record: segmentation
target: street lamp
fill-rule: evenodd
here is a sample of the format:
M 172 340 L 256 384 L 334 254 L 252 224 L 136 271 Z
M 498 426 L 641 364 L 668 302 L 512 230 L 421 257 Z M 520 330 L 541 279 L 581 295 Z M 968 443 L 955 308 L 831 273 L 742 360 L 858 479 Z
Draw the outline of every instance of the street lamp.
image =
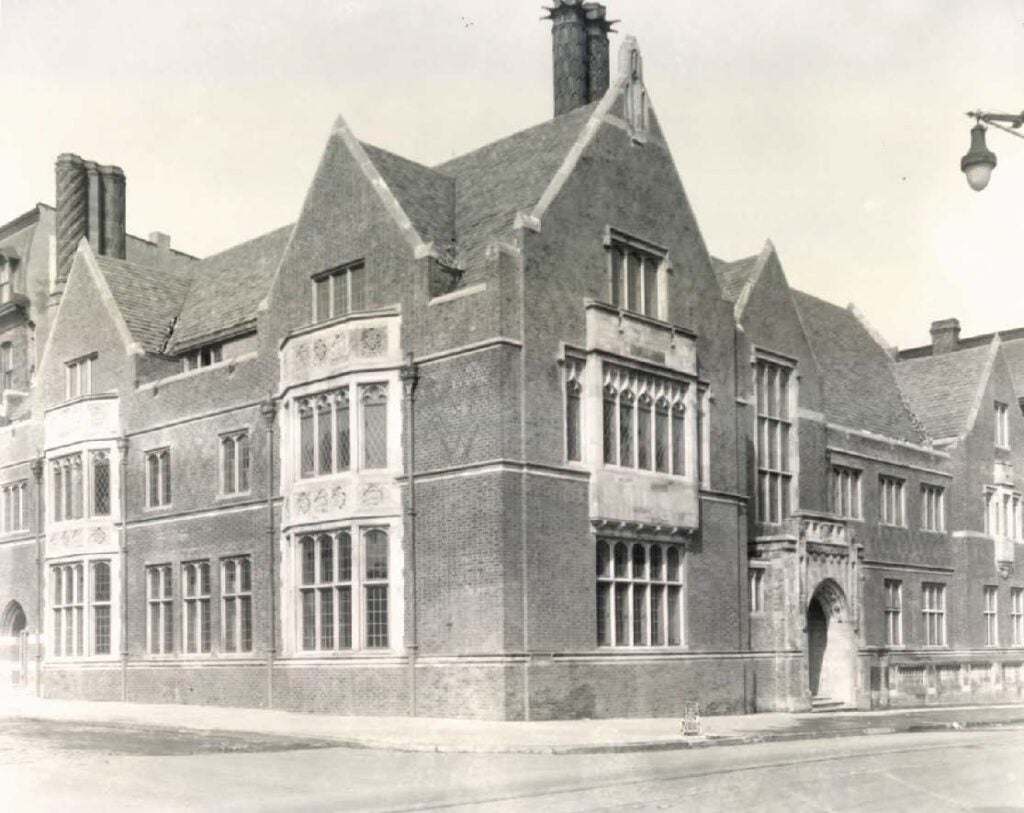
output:
M 1024 125 L 1024 113 L 1015 114 L 988 113 L 980 111 L 967 112 L 967 115 L 975 119 L 976 123 L 971 130 L 971 147 L 961 160 L 961 170 L 965 175 L 969 186 L 976 191 L 981 191 L 988 185 L 992 171 L 997 163 L 996 155 L 987 148 L 985 141 L 985 123 L 1023 139 L 1024 137 L 1018 130 Z M 1009 123 L 1010 127 L 1005 126 L 999 122 Z

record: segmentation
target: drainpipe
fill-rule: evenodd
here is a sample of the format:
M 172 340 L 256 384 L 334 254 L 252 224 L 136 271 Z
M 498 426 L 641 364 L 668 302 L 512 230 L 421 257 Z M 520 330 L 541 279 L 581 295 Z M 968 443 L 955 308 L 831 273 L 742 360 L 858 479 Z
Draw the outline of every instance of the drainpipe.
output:
M 406 563 L 406 571 L 409 588 L 409 603 L 411 614 L 407 627 L 408 631 L 407 649 L 408 655 L 410 706 L 410 716 L 415 717 L 417 713 L 415 668 L 418 651 L 417 626 L 416 555 L 416 544 L 415 459 L 415 392 L 419 378 L 419 369 L 413 360 L 413 354 L 409 351 L 399 373 L 403 386 L 405 401 L 406 431 L 406 455 L 405 468 L 407 475 L 407 493 L 405 515 Z
M 267 497 L 266 501 L 267 519 L 267 535 L 269 563 L 269 599 L 268 603 L 269 613 L 269 644 L 267 662 L 267 709 L 274 708 L 274 663 L 276 656 L 276 623 L 276 580 L 274 514 L 273 502 L 274 496 L 274 425 L 277 408 L 275 403 L 271 398 L 260 405 L 260 413 L 266 423 L 267 431 Z
M 119 496 L 121 520 L 120 548 L 121 554 L 121 632 L 120 636 L 121 648 L 121 702 L 127 702 L 127 680 L 129 649 L 128 640 L 128 503 L 128 463 L 129 441 L 125 435 L 117 439 L 119 458 Z
M 750 502 L 736 506 L 740 520 L 738 524 L 739 537 L 737 547 L 737 604 L 741 611 L 739 620 L 738 643 L 741 650 L 745 647 L 747 655 L 743 659 L 743 679 L 744 713 L 756 712 L 756 695 L 750 683 L 749 659 L 752 648 L 752 635 L 750 619 L 749 595 L 747 595 L 749 574 L 745 578 L 744 567 L 749 557 L 749 546 Z M 741 407 L 736 401 L 741 396 L 747 401 L 746 383 L 749 379 L 749 366 L 743 363 L 744 331 L 738 324 L 734 329 L 734 400 L 735 450 L 738 491 L 745 492 L 749 497 L 749 465 L 745 455 L 747 431 L 750 424 L 750 414 L 745 406 Z M 742 393 L 740 387 L 744 383 Z
M 37 624 L 37 640 L 35 658 L 35 697 L 41 697 L 41 673 L 43 656 L 44 604 L 44 552 L 43 548 L 44 540 L 44 491 L 43 486 L 44 460 L 43 456 L 38 456 L 31 462 L 31 470 L 36 486 L 37 504 L 36 517 L 36 530 Z

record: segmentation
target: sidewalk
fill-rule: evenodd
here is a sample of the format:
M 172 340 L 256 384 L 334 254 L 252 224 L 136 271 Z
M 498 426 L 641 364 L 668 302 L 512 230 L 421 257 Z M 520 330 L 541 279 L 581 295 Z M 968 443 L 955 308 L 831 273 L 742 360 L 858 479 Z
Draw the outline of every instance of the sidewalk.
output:
M 562 754 L 665 750 L 819 738 L 988 727 L 1024 723 L 1024 705 L 939 708 L 891 711 L 815 713 L 772 713 L 702 718 L 702 736 L 682 736 L 679 719 L 665 718 L 516 722 L 386 717 L 349 717 L 209 706 L 42 700 L 25 695 L 0 698 L 0 719 L 39 720 L 124 727 L 244 733 L 322 741 L 336 746 L 411 751 Z

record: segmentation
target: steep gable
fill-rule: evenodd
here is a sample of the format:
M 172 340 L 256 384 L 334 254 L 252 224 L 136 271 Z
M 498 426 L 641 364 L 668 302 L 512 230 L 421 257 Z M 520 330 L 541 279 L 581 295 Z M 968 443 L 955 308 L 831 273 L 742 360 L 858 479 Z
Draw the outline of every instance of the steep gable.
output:
M 791 293 L 812 349 L 823 374 L 825 415 L 830 422 L 855 429 L 913 442 L 923 442 L 927 438 L 916 422 L 914 414 L 901 396 L 892 359 L 853 312 L 794 289 Z

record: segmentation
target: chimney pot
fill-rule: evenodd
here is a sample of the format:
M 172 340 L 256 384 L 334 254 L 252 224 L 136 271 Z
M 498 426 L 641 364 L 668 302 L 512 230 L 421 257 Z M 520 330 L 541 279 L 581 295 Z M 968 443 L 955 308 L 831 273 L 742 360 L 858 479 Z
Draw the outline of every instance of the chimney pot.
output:
M 149 241 L 154 244 L 163 252 L 169 251 L 171 244 L 171 238 L 168 234 L 158 231 L 154 231 L 149 234 Z
M 960 324 L 957 318 L 950 318 L 936 321 L 931 324 L 930 330 L 932 341 L 932 355 L 938 355 L 958 350 L 959 344 Z

